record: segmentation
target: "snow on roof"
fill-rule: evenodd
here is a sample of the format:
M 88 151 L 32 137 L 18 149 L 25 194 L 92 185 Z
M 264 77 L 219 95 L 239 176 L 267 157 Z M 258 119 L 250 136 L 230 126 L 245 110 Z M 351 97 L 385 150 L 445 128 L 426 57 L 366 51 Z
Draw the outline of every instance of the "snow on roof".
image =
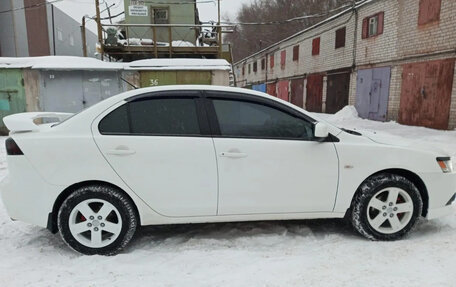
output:
M 32 65 L 28 59 L 30 58 L 22 58 L 4 57 L 0 57 L 0 68 L 24 68 L 31 67 Z
M 192 59 L 186 58 L 184 59 L 152 59 L 140 60 L 129 63 L 125 63 L 125 70 L 231 70 L 231 66 L 226 60 L 220 59 Z
M 223 70 L 227 71 L 231 70 L 231 66 L 226 60 L 214 59 L 153 59 L 141 60 L 128 63 L 105 62 L 94 58 L 84 57 L 62 56 L 46 56 L 42 57 L 12 58 L 0 57 L 0 68 L 27 68 L 43 70 L 120 70 L 124 69 L 127 70 Z
M 123 63 L 107 62 L 102 61 L 94 58 L 86 57 L 60 56 L 50 56 L 46 57 L 40 57 L 32 60 L 34 63 L 31 69 L 57 70 L 121 70 L 123 67 Z

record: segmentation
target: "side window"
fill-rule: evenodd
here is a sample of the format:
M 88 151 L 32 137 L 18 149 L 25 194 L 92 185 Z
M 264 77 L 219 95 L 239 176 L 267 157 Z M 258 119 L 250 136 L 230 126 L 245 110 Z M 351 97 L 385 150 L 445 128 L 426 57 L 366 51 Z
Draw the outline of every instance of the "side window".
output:
M 106 116 L 100 121 L 99 126 L 99 130 L 101 134 L 119 134 L 121 135 L 130 133 L 128 114 L 128 104 L 124 104 L 113 111 Z
M 200 131 L 195 101 L 191 98 L 158 98 L 154 99 L 148 99 L 131 102 L 123 105 L 106 116 L 100 122 L 99 127 L 100 133 L 122 135 L 126 134 L 135 135 L 166 135 L 171 136 L 196 135 L 200 135 Z
M 309 140 L 313 138 L 312 125 L 311 123 L 274 108 L 260 104 L 245 101 L 231 100 L 223 100 L 213 99 L 213 103 L 220 128 L 221 135 L 228 137 L 242 137 L 255 138 L 278 139 L 300 139 Z

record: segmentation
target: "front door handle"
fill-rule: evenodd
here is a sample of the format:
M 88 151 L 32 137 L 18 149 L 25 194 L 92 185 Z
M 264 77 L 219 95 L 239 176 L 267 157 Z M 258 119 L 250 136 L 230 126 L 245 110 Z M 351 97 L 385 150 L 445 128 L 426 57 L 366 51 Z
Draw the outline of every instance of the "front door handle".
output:
M 221 157 L 234 158 L 243 158 L 247 157 L 247 154 L 238 152 L 223 152 L 219 155 L 221 155 Z
M 107 154 L 112 155 L 123 156 L 132 155 L 136 153 L 134 150 L 131 150 L 126 147 L 122 146 L 118 147 L 116 149 L 107 151 Z

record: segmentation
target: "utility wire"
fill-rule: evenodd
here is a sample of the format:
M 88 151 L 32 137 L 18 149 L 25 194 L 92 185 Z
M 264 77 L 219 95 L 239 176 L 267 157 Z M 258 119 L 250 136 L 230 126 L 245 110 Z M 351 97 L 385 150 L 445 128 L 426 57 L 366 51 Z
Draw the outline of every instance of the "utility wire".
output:
M 348 4 L 345 4 L 337 8 L 328 11 L 324 13 L 308 15 L 301 16 L 279 21 L 259 22 L 221 22 L 221 24 L 231 25 L 238 26 L 238 25 L 243 26 L 250 26 L 269 25 L 288 24 L 292 22 L 304 20 L 311 18 L 317 18 L 327 16 L 332 13 L 345 8 L 354 6 L 352 2 Z
M 0 11 L 0 14 L 5 13 L 21 10 L 33 8 L 36 8 L 42 6 L 59 2 L 63 1 L 65 0 L 53 0 L 51 1 L 47 1 L 43 3 L 36 4 L 28 6 L 21 7 L 8 10 Z

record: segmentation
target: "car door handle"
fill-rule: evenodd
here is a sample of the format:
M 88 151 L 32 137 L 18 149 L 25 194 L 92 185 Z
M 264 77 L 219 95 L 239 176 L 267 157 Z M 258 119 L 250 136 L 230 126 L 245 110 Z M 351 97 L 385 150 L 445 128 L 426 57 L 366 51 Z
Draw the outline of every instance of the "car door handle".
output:
M 107 153 L 107 154 L 112 155 L 124 156 L 128 155 L 132 155 L 136 153 L 134 150 L 126 149 L 115 149 L 113 150 L 109 150 Z
M 233 158 L 243 158 L 247 157 L 247 154 L 238 152 L 223 152 L 219 155 L 222 157 Z

